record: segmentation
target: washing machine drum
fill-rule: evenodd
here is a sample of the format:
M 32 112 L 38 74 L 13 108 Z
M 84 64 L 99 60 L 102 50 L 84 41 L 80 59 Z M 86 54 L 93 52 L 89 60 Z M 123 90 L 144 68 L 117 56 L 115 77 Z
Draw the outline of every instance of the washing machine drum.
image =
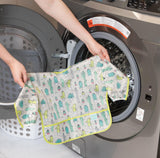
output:
M 139 71 L 136 63 L 132 54 L 125 44 L 120 40 L 116 37 L 106 32 L 95 32 L 91 34 L 97 41 L 107 49 L 111 60 L 111 63 L 115 65 L 120 70 L 129 78 L 130 82 L 129 89 L 129 93 L 128 97 L 126 101 L 119 101 L 113 102 L 109 97 L 109 103 L 112 116 L 113 120 L 114 123 L 122 121 L 130 116 L 135 108 L 136 108 L 140 93 L 140 80 Z M 68 50 L 71 54 L 68 65 L 72 65 L 88 58 L 92 56 L 92 55 L 88 50 L 84 43 L 80 41 L 76 43 L 76 42 L 72 40 L 68 40 L 67 45 L 68 49 L 74 47 L 70 45 L 75 45 L 74 49 L 70 50 L 73 51 Z
M 0 34 L 0 41 L 3 46 L 7 49 L 9 53 L 25 66 L 27 72 L 42 72 L 46 70 L 47 60 L 44 52 L 38 40 L 31 34 L 17 28 L 13 28 L 8 26 L 0 26 L 1 33 Z M 21 87 L 17 84 L 14 81 L 10 70 L 7 64 L 3 62 L 0 58 L 0 90 L 1 88 L 0 95 L 0 99 L 1 105 L 8 105 L 12 104 L 13 106 L 13 103 L 16 99 L 18 97 L 20 90 L 21 92 Z M 28 40 L 32 38 L 32 41 Z
M 0 42 L 10 53 L 13 56 L 25 66 L 27 72 L 47 72 L 56 71 L 59 69 L 66 69 L 66 59 L 62 59 L 58 54 L 65 53 L 65 48 L 62 40 L 57 32 L 51 24 L 44 18 L 37 13 L 33 11 L 23 7 L 10 5 L 0 5 Z M 0 119 L 5 119 L 16 118 L 16 117 L 13 105 L 18 96 L 22 89 L 19 85 L 14 82 L 11 72 L 7 64 L 0 60 Z M 55 54 L 57 55 L 55 58 Z
M 121 39 L 114 35 L 108 32 L 96 31 L 90 34 L 102 45 L 107 49 L 112 63 L 128 77 L 130 82 L 129 85 L 129 93 L 128 97 L 126 101 L 122 101 L 122 100 L 114 102 L 109 98 L 109 104 L 112 116 L 113 123 L 109 131 L 103 133 L 97 134 L 97 136 L 103 139 L 112 140 L 122 140 L 127 139 L 134 136 L 135 135 L 142 129 L 142 126 L 137 126 L 137 121 L 135 119 L 132 115 L 135 110 L 137 107 L 139 101 L 140 95 L 141 84 L 140 81 L 140 75 L 138 67 L 135 59 L 133 55 L 127 46 Z M 72 65 L 88 58 L 92 56 L 92 55 L 88 50 L 84 43 L 81 41 L 79 41 L 70 34 L 68 32 L 68 39 L 66 43 L 67 51 L 69 52 L 70 56 L 69 60 L 68 61 L 68 66 Z M 132 126 L 132 125 L 136 125 L 136 126 Z

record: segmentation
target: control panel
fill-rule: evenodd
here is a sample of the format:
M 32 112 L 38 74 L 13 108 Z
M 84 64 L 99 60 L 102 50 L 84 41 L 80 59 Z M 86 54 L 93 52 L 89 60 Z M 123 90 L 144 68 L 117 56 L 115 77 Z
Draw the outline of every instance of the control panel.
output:
M 130 9 L 135 10 L 141 12 L 145 12 L 143 13 L 158 15 L 159 17 L 160 9 L 160 0 L 92 0 L 90 1 L 94 1 L 109 5 L 125 9 Z
M 137 9 L 142 10 L 150 11 L 151 12 L 160 13 L 160 0 L 128 0 L 128 7 Z

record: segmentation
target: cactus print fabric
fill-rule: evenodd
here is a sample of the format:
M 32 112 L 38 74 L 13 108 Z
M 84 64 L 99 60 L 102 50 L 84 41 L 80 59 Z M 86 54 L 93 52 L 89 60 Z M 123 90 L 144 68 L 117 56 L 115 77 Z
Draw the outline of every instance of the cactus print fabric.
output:
M 21 125 L 28 125 L 35 124 L 39 113 L 41 118 L 43 134 L 46 141 L 51 144 L 59 144 L 63 143 L 86 136 L 98 133 L 103 132 L 109 129 L 112 123 L 112 119 L 108 103 L 108 96 L 114 101 L 120 100 L 124 100 L 127 98 L 129 81 L 127 77 L 116 68 L 111 63 L 102 61 L 98 56 L 94 56 L 84 61 L 74 65 L 70 68 L 62 72 L 29 73 L 28 76 L 29 80 L 27 82 L 25 86 L 22 90 L 15 104 L 15 106 L 17 117 Z

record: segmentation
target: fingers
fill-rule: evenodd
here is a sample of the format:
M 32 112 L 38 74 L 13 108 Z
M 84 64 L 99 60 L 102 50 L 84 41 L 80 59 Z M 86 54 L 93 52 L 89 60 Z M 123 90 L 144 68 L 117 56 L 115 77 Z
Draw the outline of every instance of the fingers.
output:
M 24 88 L 22 87 L 24 87 L 24 83 L 22 79 L 19 77 L 14 76 L 14 80 L 18 85 L 19 83 L 20 87 Z
M 101 45 L 99 45 L 98 52 L 97 56 L 98 54 L 99 56 L 102 60 L 106 60 L 110 62 L 110 59 L 107 49 Z
M 106 60 L 110 62 L 110 58 L 108 52 L 105 48 L 102 48 L 99 54 L 98 54 L 102 60 Z
M 22 78 L 24 83 L 26 83 L 28 79 L 27 78 L 27 74 L 25 70 L 22 74 Z
M 25 84 L 27 81 L 27 75 L 26 71 L 23 71 L 20 77 L 19 84 L 22 88 L 23 88 Z
M 108 52 L 105 47 L 104 47 L 96 41 L 94 40 L 92 41 L 88 44 L 86 45 L 91 54 L 96 55 L 98 55 L 102 60 L 106 60 L 110 62 L 110 58 Z
M 19 82 L 18 84 L 23 88 L 25 84 L 27 81 L 27 75 L 25 71 L 23 72 L 22 73 L 20 77 Z
M 110 62 L 110 58 L 107 51 L 103 53 L 104 59 L 105 59 Z
M 103 53 L 100 52 L 98 55 L 102 60 L 105 60 L 105 58 L 103 54 Z
M 25 84 L 25 83 L 27 80 L 27 75 L 25 71 L 19 74 L 16 75 L 18 76 L 14 76 L 14 80 L 17 84 L 21 85 L 19 86 L 23 88 Z
M 27 75 L 25 67 L 20 62 L 15 59 L 15 61 L 14 59 L 11 65 L 10 63 L 10 69 L 12 73 L 12 75 L 14 79 L 14 81 L 22 87 L 24 87 L 24 85 L 27 80 Z
M 21 80 L 19 80 L 18 83 L 23 89 L 24 86 L 24 82 Z

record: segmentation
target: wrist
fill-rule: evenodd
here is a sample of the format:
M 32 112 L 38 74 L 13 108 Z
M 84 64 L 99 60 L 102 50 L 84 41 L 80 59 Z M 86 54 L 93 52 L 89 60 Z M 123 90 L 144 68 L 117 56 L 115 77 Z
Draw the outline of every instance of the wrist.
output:
M 85 38 L 83 42 L 87 45 L 89 46 L 90 45 L 95 42 L 94 41 L 94 40 L 92 36 L 91 36 L 87 38 Z
M 91 47 L 94 45 L 95 45 L 96 40 L 91 36 L 91 37 L 85 39 L 84 44 L 85 42 L 86 46 Z
M 14 57 L 10 57 L 10 58 L 6 60 L 6 63 L 11 69 L 13 66 L 16 62 L 17 61 Z

